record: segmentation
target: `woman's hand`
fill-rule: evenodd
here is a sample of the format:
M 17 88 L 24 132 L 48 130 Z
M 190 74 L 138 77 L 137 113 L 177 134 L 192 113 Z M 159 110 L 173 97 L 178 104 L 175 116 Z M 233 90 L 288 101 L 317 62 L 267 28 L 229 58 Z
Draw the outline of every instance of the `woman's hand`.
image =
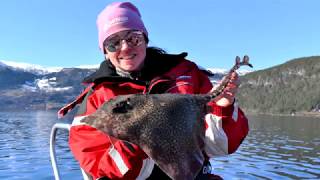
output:
M 237 92 L 238 88 L 240 84 L 240 80 L 238 74 L 235 72 L 234 71 L 231 75 L 230 81 L 227 86 L 221 94 L 216 98 L 215 97 L 215 101 L 218 106 L 227 107 L 227 106 L 232 105 L 235 99 L 235 95 Z M 215 88 L 216 87 L 212 88 L 215 89 Z

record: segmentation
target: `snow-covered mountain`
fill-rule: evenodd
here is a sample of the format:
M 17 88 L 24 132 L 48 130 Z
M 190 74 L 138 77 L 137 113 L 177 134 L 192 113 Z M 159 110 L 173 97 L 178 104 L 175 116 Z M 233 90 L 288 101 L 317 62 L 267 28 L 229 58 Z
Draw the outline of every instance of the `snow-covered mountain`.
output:
M 26 63 L 20 62 L 8 61 L 4 60 L 0 60 L 0 66 L 6 67 L 11 69 L 14 70 L 18 70 L 26 72 L 29 72 L 38 75 L 42 75 L 54 72 L 57 72 L 64 68 L 60 67 L 44 67 L 39 65 Z
M 53 109 L 59 108 L 71 101 L 82 91 L 84 87 L 81 83 L 82 79 L 95 71 L 93 67 L 83 66 L 80 68 L 45 68 L 41 66 L 24 63 L 17 63 L 10 61 L 0 61 L 0 106 L 2 110 L 7 109 Z
M 207 70 L 208 70 L 215 74 L 224 74 L 228 73 L 229 70 L 228 69 L 216 68 L 207 68 Z M 237 70 L 237 73 L 241 76 L 246 74 L 252 72 L 251 70 L 244 69 L 241 69 Z
M 81 83 L 83 78 L 96 71 L 99 65 L 83 65 L 72 68 L 45 68 L 41 66 L 24 63 L 17 63 L 10 61 L 0 61 L 0 104 L 1 110 L 38 109 L 57 109 L 74 100 L 77 95 L 82 91 L 84 87 Z M 286 107 L 285 111 L 299 110 L 320 112 L 319 93 L 319 87 L 317 86 L 319 81 L 319 57 L 308 57 L 295 60 L 292 60 L 288 63 L 261 71 L 256 71 L 242 77 L 242 81 L 239 90 L 238 96 L 239 102 L 243 102 L 244 108 L 250 109 L 254 112 L 265 112 L 273 107 L 273 110 L 282 110 Z M 215 75 L 209 78 L 213 84 L 217 83 L 228 71 L 220 68 L 207 68 Z M 250 71 L 244 68 L 237 72 L 241 75 L 249 73 Z M 301 106 L 292 107 L 300 101 Z M 266 103 L 260 103 L 263 101 L 256 101 L 261 98 Z M 278 96 L 281 98 L 269 98 Z
M 10 68 L 14 70 L 21 70 L 21 71 L 33 73 L 37 75 L 43 75 L 55 72 L 58 72 L 62 70 L 64 68 L 62 67 L 44 67 L 40 65 L 34 64 L 25 63 L 21 62 L 16 62 L 12 61 L 0 60 L 0 66 L 2 66 Z M 227 69 L 217 68 L 205 68 L 215 74 L 225 74 L 229 71 Z M 93 65 L 81 65 L 73 67 L 70 68 L 89 69 L 97 69 L 99 66 L 99 64 L 95 64 Z M 239 75 L 244 75 L 253 71 L 247 70 L 240 70 L 238 71 Z
M 0 70 L 5 70 L 3 69 L 11 68 L 9 66 L 1 61 L 0 62 Z
M 2 60 L 0 63 L 0 68 L 8 68 L 14 72 L 26 73 L 30 73 L 35 76 L 28 80 L 23 79 L 24 83 L 22 84 L 18 83 L 23 89 L 33 91 L 33 92 L 38 91 L 52 92 L 56 91 L 58 92 L 71 90 L 75 84 L 80 82 L 80 78 L 85 78 L 81 75 L 76 77 L 77 72 L 79 73 L 81 70 L 83 75 L 88 75 L 91 71 L 91 73 L 99 67 L 99 64 L 91 65 L 80 65 L 72 68 L 52 67 L 44 67 L 36 64 L 32 64 L 20 62 L 8 61 Z M 224 75 L 228 72 L 228 70 L 219 68 L 208 68 L 209 71 L 216 75 L 211 78 L 212 83 L 217 83 L 222 77 Z M 59 78 L 55 77 L 60 75 L 58 74 L 64 74 L 68 71 L 73 71 L 74 76 L 69 76 L 76 80 L 71 80 L 67 78 L 68 76 Z M 11 81 L 12 77 L 3 78 L 3 76 L 2 81 L 8 80 L 7 84 L 11 83 L 9 82 L 16 83 Z M 251 72 L 247 70 L 239 71 L 239 75 L 243 75 L 249 72 Z M 64 84 L 66 83 L 60 83 L 64 81 L 72 81 L 75 83 Z M 200 67 L 202 69 L 206 68 Z
M 0 61 L 0 67 L 6 67 L 7 65 Z
M 98 69 L 99 68 L 99 64 L 96 64 L 92 65 L 83 65 L 75 66 L 75 68 L 86 69 Z
M 82 91 L 84 87 L 81 82 L 84 78 L 94 72 L 100 65 L 82 65 L 70 68 L 54 67 L 45 67 L 38 65 L 18 62 L 10 61 L 2 61 L 0 63 L 0 107 L 12 109 L 18 108 L 31 109 L 47 108 L 46 109 L 58 108 L 71 101 Z M 213 68 L 209 68 L 210 71 L 216 75 L 210 78 L 212 83 L 217 83 L 228 70 Z M 239 74 L 243 74 L 241 70 Z

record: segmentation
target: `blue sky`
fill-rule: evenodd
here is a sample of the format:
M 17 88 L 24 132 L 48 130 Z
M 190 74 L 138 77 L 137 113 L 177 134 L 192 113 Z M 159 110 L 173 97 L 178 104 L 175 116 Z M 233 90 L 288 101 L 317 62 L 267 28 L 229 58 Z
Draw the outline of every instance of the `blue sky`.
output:
M 294 58 L 309 56 L 320 55 L 320 0 L 226 0 L 222 1 L 214 0 L 193 1 L 179 0 L 164 0 L 158 1 L 146 0 L 132 1 L 138 7 L 141 12 L 143 20 L 149 32 L 150 45 L 160 47 L 171 53 L 179 53 L 185 51 L 189 53 L 188 58 L 204 68 L 228 68 L 232 66 L 236 55 L 242 56 L 248 54 L 256 70 L 266 68 L 280 64 Z M 56 66 L 69 67 L 87 64 L 98 64 L 104 59 L 98 48 L 96 24 L 96 18 L 99 12 L 108 4 L 115 1 L 101 0 L 0 0 L 0 60 L 5 60 L 38 64 L 44 66 Z

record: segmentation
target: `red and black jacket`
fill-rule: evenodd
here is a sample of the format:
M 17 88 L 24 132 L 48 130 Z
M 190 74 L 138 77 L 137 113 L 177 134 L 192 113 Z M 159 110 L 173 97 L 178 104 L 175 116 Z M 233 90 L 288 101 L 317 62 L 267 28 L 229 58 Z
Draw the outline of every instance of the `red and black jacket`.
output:
M 107 60 L 102 62 L 98 70 L 83 81 L 89 85 L 85 91 L 73 102 L 63 108 L 58 112 L 63 115 L 77 104 L 80 104 L 79 110 L 74 119 L 72 126 L 70 130 L 69 143 L 72 153 L 79 162 L 81 167 L 94 178 L 107 177 L 111 179 L 145 179 L 149 177 L 154 167 L 154 163 L 137 145 L 116 139 L 101 132 L 92 127 L 80 123 L 80 120 L 94 112 L 105 102 L 118 95 L 142 93 L 142 94 L 151 93 L 157 94 L 162 93 L 201 94 L 207 93 L 212 89 L 212 85 L 208 77 L 208 73 L 199 69 L 196 64 L 185 59 L 187 53 L 183 53 L 178 55 L 160 54 L 147 56 L 143 70 L 138 73 L 132 73 L 130 77 L 122 77 L 118 75 L 111 63 Z M 204 119 L 206 126 L 205 148 L 204 150 L 205 156 L 210 157 L 233 153 L 238 148 L 248 132 L 248 122 L 244 114 L 235 104 L 228 107 L 223 107 L 217 106 L 214 102 L 210 102 L 211 112 L 207 114 Z

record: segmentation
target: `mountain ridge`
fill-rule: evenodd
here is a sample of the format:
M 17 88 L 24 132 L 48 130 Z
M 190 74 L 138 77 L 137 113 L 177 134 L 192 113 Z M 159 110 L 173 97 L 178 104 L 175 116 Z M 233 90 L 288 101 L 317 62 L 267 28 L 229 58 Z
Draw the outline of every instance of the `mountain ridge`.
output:
M 292 114 L 310 112 L 320 112 L 320 56 L 312 56 L 308 57 L 296 58 L 279 65 L 247 74 L 242 77 L 242 82 L 239 89 L 238 97 L 240 104 L 246 111 L 256 113 L 283 114 Z
M 241 83 L 237 97 L 241 106 L 246 112 L 255 113 L 288 114 L 303 112 L 320 112 L 320 56 L 310 56 L 312 57 L 297 58 L 275 66 L 261 70 L 249 72 L 246 70 L 241 73 Z M 40 73 L 28 68 L 10 66 L 4 63 L 4 61 L 0 61 L 0 106 L 3 110 L 8 109 L 57 109 L 70 102 L 85 88 L 81 83 L 83 78 L 94 72 L 99 67 L 96 65 L 86 65 L 79 68 L 62 68 L 52 72 L 40 69 Z M 213 71 L 215 75 L 211 80 L 213 84 L 217 83 L 228 71 L 224 69 L 208 68 L 207 70 Z
M 52 67 L 45 68 L 41 66 L 25 63 L 20 63 L 5 61 L 1 60 L 0 63 L 0 104 L 1 110 L 9 110 L 48 109 L 57 109 L 74 100 L 75 97 L 80 94 L 85 87 L 82 83 L 83 79 L 92 73 L 96 71 L 99 65 L 81 65 L 76 67 L 58 68 L 50 68 Z M 217 73 L 214 80 L 216 81 L 224 75 Z

